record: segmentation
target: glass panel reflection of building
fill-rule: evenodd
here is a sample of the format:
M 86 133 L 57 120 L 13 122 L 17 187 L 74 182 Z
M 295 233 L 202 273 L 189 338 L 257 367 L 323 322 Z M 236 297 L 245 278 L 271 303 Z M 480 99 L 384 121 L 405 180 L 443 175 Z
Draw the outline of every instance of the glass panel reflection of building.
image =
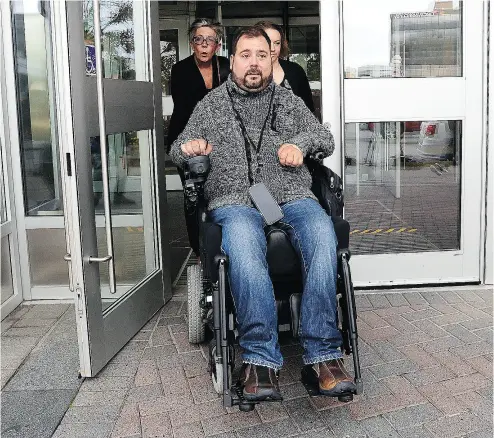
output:
M 392 77 L 453 77 L 462 75 L 461 50 L 461 9 L 435 9 L 431 12 L 403 14 L 391 14 L 391 46 L 390 56 Z
M 423 78 L 436 77 L 457 77 L 462 75 L 462 1 L 435 1 L 427 6 L 425 1 L 404 1 L 388 3 L 377 9 L 369 4 L 356 6 L 351 2 L 344 5 L 345 39 L 345 78 L 380 78 L 419 77 Z M 358 12 L 369 17 L 366 22 Z

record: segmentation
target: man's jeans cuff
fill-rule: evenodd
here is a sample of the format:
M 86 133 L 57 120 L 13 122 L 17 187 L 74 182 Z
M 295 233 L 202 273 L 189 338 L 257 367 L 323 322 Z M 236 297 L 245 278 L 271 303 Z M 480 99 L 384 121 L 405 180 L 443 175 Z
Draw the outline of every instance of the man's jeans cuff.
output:
M 250 364 L 258 366 L 262 366 L 278 371 L 281 369 L 283 364 L 273 364 L 275 363 L 265 361 L 261 359 L 255 358 L 251 358 L 247 356 L 243 357 L 243 363 Z
M 321 362 L 337 359 L 343 358 L 343 354 L 342 353 L 338 351 L 338 352 L 328 354 L 312 358 L 309 358 L 304 355 L 303 357 L 303 361 L 304 365 L 310 365 Z

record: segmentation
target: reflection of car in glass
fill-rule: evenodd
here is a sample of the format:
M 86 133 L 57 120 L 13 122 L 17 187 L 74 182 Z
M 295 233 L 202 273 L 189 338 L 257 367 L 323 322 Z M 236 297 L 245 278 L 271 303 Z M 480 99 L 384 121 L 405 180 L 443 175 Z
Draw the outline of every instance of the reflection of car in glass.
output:
M 402 126 L 400 126 L 401 131 L 409 133 L 410 132 L 416 132 L 420 131 L 422 122 L 420 121 L 405 121 L 407 122 L 402 122 Z
M 424 159 L 449 160 L 453 160 L 455 152 L 455 121 L 426 121 L 421 123 L 419 142 L 417 150 L 420 157 Z

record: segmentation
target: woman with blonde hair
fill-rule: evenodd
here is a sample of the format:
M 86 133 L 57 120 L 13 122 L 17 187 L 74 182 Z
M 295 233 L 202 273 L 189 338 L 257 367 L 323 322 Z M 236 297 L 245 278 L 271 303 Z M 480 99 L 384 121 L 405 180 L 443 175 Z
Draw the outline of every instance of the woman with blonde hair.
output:
M 189 30 L 189 38 L 190 46 L 193 52 L 190 56 L 178 62 L 172 67 L 170 87 L 174 105 L 173 111 L 170 121 L 168 133 L 168 151 L 175 140 L 184 129 L 196 105 L 213 89 L 225 82 L 229 74 L 229 59 L 215 55 L 221 45 L 223 34 L 223 28 L 221 24 L 206 18 L 198 18 L 192 24 Z M 190 245 L 195 253 L 199 255 L 199 237 L 196 216 L 188 213 L 186 206 L 184 204 L 184 210 Z M 183 184 L 185 179 L 182 168 L 177 168 Z
M 308 79 L 302 67 L 296 63 L 283 59 L 288 56 L 288 43 L 281 26 L 269 21 L 261 21 L 255 24 L 262 28 L 267 34 L 271 41 L 271 56 L 273 64 L 273 78 L 276 83 L 286 88 L 291 89 L 293 93 L 301 98 L 309 109 L 314 113 L 314 105 L 311 91 Z
M 205 18 L 199 18 L 194 21 L 189 30 L 189 38 L 192 55 L 178 62 L 172 67 L 170 87 L 174 105 L 173 113 L 170 122 L 168 138 L 168 148 L 184 129 L 197 103 L 204 98 L 210 90 L 219 86 L 226 80 L 229 74 L 229 60 L 215 54 L 220 47 L 223 34 L 223 28 L 220 24 Z

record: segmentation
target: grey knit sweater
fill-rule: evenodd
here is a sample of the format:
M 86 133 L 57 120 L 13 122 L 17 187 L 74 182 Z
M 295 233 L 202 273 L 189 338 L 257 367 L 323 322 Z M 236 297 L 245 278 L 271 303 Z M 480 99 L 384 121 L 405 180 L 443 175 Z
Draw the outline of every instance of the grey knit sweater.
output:
M 279 161 L 277 151 L 283 143 L 293 144 L 300 148 L 305 156 L 311 152 L 322 151 L 326 157 L 334 151 L 334 140 L 329 130 L 322 126 L 301 100 L 290 91 L 272 82 L 266 89 L 256 93 L 247 92 L 239 88 L 230 78 L 224 84 L 210 92 L 204 99 L 197 104 L 187 126 L 172 145 L 170 154 L 172 159 L 181 168 L 187 157 L 181 152 L 181 145 L 191 140 L 202 138 L 206 140 L 212 145 L 211 160 L 211 170 L 205 185 L 205 195 L 208 202 L 208 209 L 212 210 L 221 206 L 237 204 L 252 206 L 248 192 L 250 186 L 248 161 L 246 151 L 246 143 L 238 120 L 232 108 L 232 100 L 255 147 L 250 146 L 251 164 L 251 175 L 253 183 L 264 182 L 279 204 L 302 198 L 315 198 L 311 191 L 311 177 L 305 165 L 297 168 L 282 166 Z M 274 93 L 273 102 L 259 152 L 255 150 L 268 109 L 273 89 Z

